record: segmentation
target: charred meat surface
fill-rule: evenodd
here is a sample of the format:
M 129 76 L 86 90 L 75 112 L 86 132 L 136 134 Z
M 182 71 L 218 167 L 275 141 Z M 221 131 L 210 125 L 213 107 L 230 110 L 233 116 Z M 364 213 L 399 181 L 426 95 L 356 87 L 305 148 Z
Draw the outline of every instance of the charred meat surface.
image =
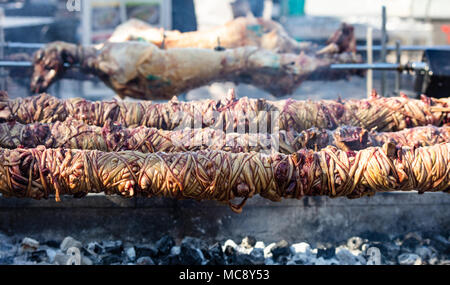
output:
M 141 99 L 167 99 L 196 88 L 216 82 L 230 82 L 251 84 L 277 96 L 289 95 L 306 79 L 336 79 L 345 78 L 352 74 L 360 74 L 360 71 L 340 71 L 332 70 L 328 67 L 334 63 L 352 63 L 361 61 L 361 57 L 355 53 L 353 27 L 344 24 L 331 38 L 327 47 L 317 51 L 295 53 L 291 51 L 278 52 L 256 45 L 239 45 L 234 48 L 222 50 L 195 47 L 173 48 L 165 50 L 150 42 L 127 41 L 123 42 L 109 42 L 96 46 L 80 46 L 64 42 L 53 42 L 36 52 L 34 58 L 34 69 L 31 81 L 31 91 L 36 92 L 43 92 L 67 70 L 66 63 L 70 66 L 79 65 L 82 72 L 96 76 L 112 89 L 121 97 L 131 97 Z
M 151 43 L 164 49 L 194 47 L 198 48 L 213 49 L 219 46 L 225 48 L 233 48 L 245 46 L 254 46 L 273 51 L 283 53 L 298 53 L 303 50 L 308 50 L 314 48 L 311 43 L 299 42 L 289 36 L 285 29 L 277 22 L 260 18 L 248 17 L 239 17 L 221 26 L 206 30 L 182 33 L 175 30 L 165 30 L 162 28 L 156 28 L 138 19 L 131 19 L 117 27 L 111 36 L 107 41 L 112 42 L 143 41 Z M 346 39 L 340 34 L 343 29 L 345 36 L 349 35 L 348 31 L 353 32 L 353 27 L 344 23 L 342 26 L 332 37 L 340 36 L 342 43 Z
M 43 146 L 29 149 L 0 149 L 0 192 L 7 197 L 28 197 L 38 199 L 54 195 L 57 201 L 63 195 L 74 195 L 81 197 L 92 192 L 103 192 L 108 195 L 117 194 L 127 197 L 138 195 L 148 197 L 159 196 L 181 199 L 214 200 L 229 204 L 234 211 L 240 212 L 246 200 L 257 194 L 272 201 L 279 201 L 283 198 L 300 198 L 304 196 L 324 195 L 331 197 L 341 197 L 356 198 L 386 191 L 407 191 L 416 190 L 420 192 L 450 191 L 450 143 L 417 148 L 397 148 L 394 144 L 388 143 L 380 147 L 372 147 L 357 151 L 343 151 L 331 146 L 317 152 L 304 149 L 290 155 L 278 154 L 268 155 L 254 152 L 246 153 L 234 153 L 210 150 L 194 152 L 165 153 L 161 152 L 146 154 L 134 151 L 104 152 L 94 150 L 56 149 L 47 149 Z M 232 203 L 233 198 L 243 198 L 242 202 L 237 205 Z
M 168 130 L 178 130 L 186 128 L 201 128 L 210 127 L 215 129 L 238 132 L 239 126 L 251 133 L 253 129 L 260 130 L 265 128 L 266 132 L 272 132 L 270 126 L 274 125 L 280 130 L 300 132 L 315 127 L 322 129 L 335 129 L 340 126 L 347 125 L 361 127 L 369 131 L 374 129 L 379 132 L 397 131 L 412 127 L 429 125 L 442 126 L 450 122 L 450 98 L 442 98 L 438 99 L 422 96 L 420 100 L 408 98 L 404 96 L 383 98 L 374 93 L 369 99 L 330 100 L 306 101 L 289 99 L 285 100 L 269 101 L 262 99 L 236 98 L 234 90 L 230 89 L 227 97 L 220 100 L 206 100 L 187 102 L 180 102 L 175 98 L 166 103 L 154 103 L 150 101 L 130 102 L 113 100 L 109 101 L 89 101 L 79 98 L 63 100 L 44 94 L 24 98 L 8 99 L 7 93 L 1 93 L 0 104 L 0 122 L 15 121 L 25 124 L 36 122 L 48 123 L 63 121 L 69 117 L 79 120 L 91 125 L 103 126 L 110 122 L 115 122 L 127 127 L 145 126 Z
M 127 150 L 140 151 L 145 153 L 154 152 L 170 152 L 208 150 L 220 150 L 232 152 L 280 152 L 286 154 L 290 154 L 303 148 L 319 150 L 328 146 L 334 146 L 342 150 L 360 150 L 372 146 L 381 146 L 385 143 L 390 142 L 398 146 L 413 146 L 418 147 L 450 142 L 450 126 L 439 127 L 429 126 L 410 128 L 397 132 L 382 132 L 368 131 L 360 127 L 343 126 L 333 130 L 312 128 L 298 133 L 294 132 L 280 131 L 276 133 L 228 133 L 221 130 L 209 128 L 197 129 L 188 128 L 180 130 L 170 131 L 144 127 L 127 128 L 115 123 L 110 123 L 102 127 L 88 125 L 80 121 L 69 118 L 63 122 L 49 123 L 36 123 L 24 125 L 13 121 L 5 123 L 0 123 L 0 147 L 13 149 L 18 147 L 33 148 L 43 144 L 46 148 L 62 148 L 98 150 L 110 152 Z

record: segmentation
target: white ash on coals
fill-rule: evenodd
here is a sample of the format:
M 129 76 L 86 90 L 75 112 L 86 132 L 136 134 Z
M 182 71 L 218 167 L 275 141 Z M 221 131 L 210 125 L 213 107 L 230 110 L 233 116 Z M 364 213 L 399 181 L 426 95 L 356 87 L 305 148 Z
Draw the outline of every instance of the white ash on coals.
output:
M 119 240 L 101 240 L 86 242 L 82 242 L 73 237 L 68 236 L 61 241 L 51 240 L 38 240 L 32 237 L 13 237 L 0 233 L 0 264 L 26 265 L 41 264 L 70 265 L 211 265 L 380 265 L 384 264 L 393 265 L 450 265 L 450 235 L 412 232 L 401 236 L 391 237 L 385 234 L 371 232 L 352 237 L 340 243 L 322 242 L 309 243 L 303 242 L 288 243 L 284 240 L 269 243 L 257 240 L 254 236 L 247 236 L 239 242 L 228 240 L 209 243 L 201 239 L 187 236 L 178 243 L 171 236 L 167 235 L 152 243 L 132 243 Z

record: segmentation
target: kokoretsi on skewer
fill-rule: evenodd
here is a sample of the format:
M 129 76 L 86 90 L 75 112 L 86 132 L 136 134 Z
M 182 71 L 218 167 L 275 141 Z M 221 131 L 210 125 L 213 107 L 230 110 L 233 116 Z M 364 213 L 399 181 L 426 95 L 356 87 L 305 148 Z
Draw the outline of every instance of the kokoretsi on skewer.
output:
M 235 153 L 210 150 L 194 152 L 160 153 L 145 153 L 135 151 L 107 152 L 93 150 L 55 149 L 47 149 L 43 146 L 29 149 L 0 149 L 0 191 L 6 196 L 44 198 L 54 195 L 57 201 L 61 195 L 72 195 L 80 197 L 93 192 L 103 192 L 107 194 L 119 194 L 124 196 L 167 197 L 178 199 L 214 200 L 229 204 L 234 211 L 240 212 L 247 199 L 257 194 L 273 201 L 279 201 L 283 198 L 300 198 L 304 196 L 324 195 L 331 197 L 341 197 L 356 198 L 386 191 L 405 191 L 416 190 L 420 193 L 440 191 L 448 192 L 450 185 L 450 143 L 417 148 L 398 148 L 390 142 L 380 147 L 372 147 L 357 151 L 343 151 L 333 147 L 328 147 L 317 152 L 303 149 L 291 154 Z M 234 198 L 243 198 L 239 204 L 233 203 Z
M 231 131 L 237 131 L 239 127 L 250 132 L 254 129 L 272 132 L 272 127 L 281 130 L 301 132 L 312 127 L 332 129 L 345 125 L 361 127 L 370 130 L 374 129 L 379 132 L 396 131 L 411 127 L 431 125 L 442 126 L 450 122 L 450 98 L 444 98 L 436 99 L 422 96 L 420 100 L 409 98 L 405 96 L 382 98 L 374 92 L 370 98 L 366 99 L 304 101 L 291 99 L 274 101 L 244 98 L 237 99 L 233 89 L 229 89 L 228 97 L 221 100 L 206 100 L 186 102 L 181 102 L 175 99 L 165 103 L 156 103 L 148 101 L 131 102 L 125 101 L 89 101 L 79 98 L 65 100 L 56 98 L 46 94 L 24 98 L 8 99 L 6 93 L 1 93 L 0 104 L 0 121 L 15 121 L 25 124 L 36 122 L 50 123 L 64 120 L 69 117 L 79 120 L 91 125 L 104 126 L 110 121 L 119 123 L 127 127 L 144 126 L 167 130 L 210 127 L 216 129 Z
M 128 128 L 112 123 L 108 124 L 103 127 L 89 125 L 83 122 L 68 118 L 63 122 L 22 124 L 15 122 L 0 123 L 0 147 L 7 148 L 15 148 L 19 147 L 32 148 L 42 145 L 48 148 L 66 148 L 109 151 L 135 150 L 146 153 L 151 152 L 168 152 L 208 150 L 221 150 L 233 152 L 279 152 L 287 155 L 303 148 L 319 150 L 328 146 L 334 146 L 342 150 L 358 150 L 373 146 L 381 146 L 388 141 L 398 146 L 427 146 L 439 143 L 450 142 L 450 126 L 437 127 L 432 125 L 405 129 L 397 132 L 381 132 L 369 131 L 359 127 L 343 126 L 333 130 L 311 128 L 297 133 L 283 130 L 273 133 L 250 133 L 226 132 L 220 129 L 206 128 L 195 129 L 189 128 L 171 131 L 145 127 Z

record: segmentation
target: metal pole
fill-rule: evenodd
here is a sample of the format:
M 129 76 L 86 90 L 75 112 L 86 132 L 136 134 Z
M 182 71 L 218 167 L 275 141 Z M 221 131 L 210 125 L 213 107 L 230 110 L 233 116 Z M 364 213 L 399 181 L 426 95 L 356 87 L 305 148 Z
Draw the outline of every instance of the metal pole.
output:
M 401 77 L 401 72 L 400 70 L 396 73 L 395 82 L 395 91 L 396 95 L 399 95 L 400 91 Z M 400 42 L 398 39 L 396 42 L 396 63 L 400 65 L 401 61 L 401 53 Z
M 440 49 L 449 50 L 450 46 L 446 45 L 437 45 L 433 46 L 421 45 L 402 45 L 401 48 L 402 51 L 421 51 L 432 48 L 433 49 Z M 366 46 L 362 46 L 358 45 L 355 49 L 359 52 L 363 52 L 366 51 L 368 47 Z M 376 45 L 372 47 L 373 51 L 381 51 L 382 47 L 383 46 Z M 396 50 L 396 46 L 386 46 L 386 51 L 392 51 Z
M 1 44 L 0 42 L 0 46 L 6 48 L 19 48 L 34 49 L 38 49 L 43 47 L 46 45 L 43 43 L 31 43 L 13 42 L 2 42 Z
M 0 67 L 32 67 L 33 65 L 34 64 L 30 61 L 6 61 L 0 60 Z M 64 63 L 64 66 L 67 67 L 71 67 L 71 65 L 67 63 Z
M 367 30 L 366 38 L 367 54 L 367 64 L 372 64 L 373 62 L 373 53 L 372 46 L 373 42 L 372 35 L 372 27 L 368 27 Z M 367 70 L 366 87 L 367 91 L 367 96 L 368 98 L 371 94 L 373 89 L 373 73 L 372 69 L 368 69 L 370 70 Z
M 386 34 L 386 6 L 382 6 L 382 20 L 381 33 L 382 31 L 381 44 L 382 47 L 381 52 L 381 60 L 382 62 L 386 62 L 386 43 L 387 39 Z M 381 92 L 382 96 L 385 96 L 386 88 L 386 74 L 383 70 L 381 73 Z
M 380 70 L 391 71 L 427 71 L 429 68 L 427 63 L 423 62 L 409 62 L 403 65 L 396 63 L 377 63 L 369 64 L 365 63 L 359 64 L 360 63 L 352 64 L 331 64 L 330 67 L 332 69 L 341 69 L 339 70 L 348 69 L 357 69 L 361 70 L 368 69 Z
M 3 45 L 5 41 L 4 34 L 4 12 L 3 8 L 0 8 L 0 42 L 2 45 L 0 48 L 0 58 L 4 59 L 4 50 Z M 5 70 L 2 66 L 0 69 L 0 89 L 2 90 L 6 90 L 7 80 L 7 78 Z

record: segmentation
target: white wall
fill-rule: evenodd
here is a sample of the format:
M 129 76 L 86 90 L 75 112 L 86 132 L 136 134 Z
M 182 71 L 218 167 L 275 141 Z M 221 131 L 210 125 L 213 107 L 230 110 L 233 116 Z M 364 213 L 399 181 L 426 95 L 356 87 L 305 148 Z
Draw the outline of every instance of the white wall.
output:
M 196 14 L 197 20 L 198 30 L 201 30 L 225 24 L 227 22 L 233 19 L 233 15 L 232 10 L 230 4 L 233 0 L 194 0 Z
M 306 0 L 305 9 L 306 14 L 317 16 L 336 16 L 340 17 L 347 16 L 379 16 L 381 13 L 381 6 L 385 4 L 388 17 L 392 16 L 397 17 L 407 17 L 426 18 L 427 16 L 433 19 L 437 19 L 450 18 L 450 0 Z

